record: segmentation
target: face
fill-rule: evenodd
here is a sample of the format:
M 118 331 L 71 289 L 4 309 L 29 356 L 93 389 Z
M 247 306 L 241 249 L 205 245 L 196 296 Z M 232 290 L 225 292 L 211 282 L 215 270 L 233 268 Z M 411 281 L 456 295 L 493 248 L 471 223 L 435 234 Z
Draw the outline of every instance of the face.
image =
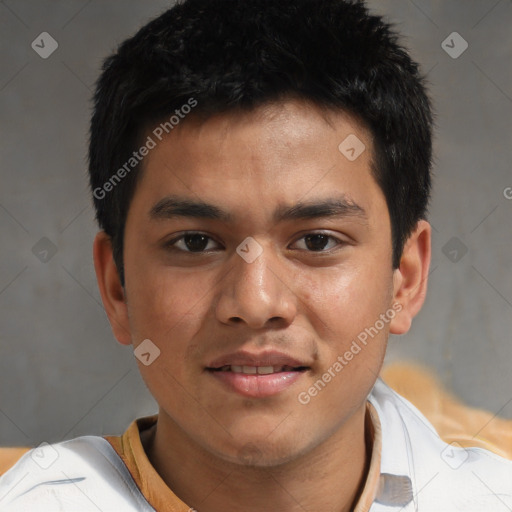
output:
M 305 453 L 348 425 L 361 412 L 381 366 L 394 313 L 391 229 L 385 198 L 371 174 L 372 138 L 364 127 L 346 114 L 330 112 L 328 121 L 319 109 L 295 100 L 263 107 L 251 113 L 219 115 L 201 124 L 188 119 L 150 150 L 126 219 L 124 252 L 127 312 L 133 348 L 148 338 L 161 352 L 150 365 L 139 364 L 144 381 L 160 406 L 160 419 L 179 427 L 193 442 L 224 460 L 240 461 L 255 444 L 262 464 L 275 464 Z

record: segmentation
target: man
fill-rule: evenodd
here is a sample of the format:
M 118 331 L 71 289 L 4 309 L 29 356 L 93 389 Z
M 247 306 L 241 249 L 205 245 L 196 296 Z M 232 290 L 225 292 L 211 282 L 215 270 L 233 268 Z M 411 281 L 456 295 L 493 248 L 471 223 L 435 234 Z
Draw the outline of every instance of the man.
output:
M 431 231 L 425 218 L 430 188 L 432 114 L 430 103 L 417 68 L 383 19 L 370 15 L 362 3 L 339 0 L 187 0 L 145 26 L 107 59 L 97 86 L 90 141 L 90 180 L 100 231 L 94 242 L 94 259 L 100 292 L 116 339 L 133 347 L 143 378 L 159 405 L 158 416 L 136 420 L 122 437 L 84 437 L 29 452 L 0 480 L 1 510 L 59 510 L 280 511 L 486 511 L 512 508 L 512 463 L 488 450 L 446 444 L 417 409 L 378 380 L 389 334 L 406 334 L 426 295 Z M 45 469 L 35 460 L 56 453 L 55 461 Z

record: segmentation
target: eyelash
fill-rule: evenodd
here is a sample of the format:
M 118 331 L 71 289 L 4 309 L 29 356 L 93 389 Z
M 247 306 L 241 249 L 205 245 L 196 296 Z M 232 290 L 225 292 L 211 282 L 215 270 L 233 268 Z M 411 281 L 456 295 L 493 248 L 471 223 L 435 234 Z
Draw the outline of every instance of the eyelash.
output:
M 189 231 L 191 232 L 186 232 L 179 236 L 169 241 L 164 244 L 165 248 L 185 253 L 192 254 L 206 254 L 213 251 L 212 250 L 194 251 L 183 249 L 176 248 L 176 243 L 182 240 L 186 237 L 196 235 L 201 235 L 205 236 L 208 240 L 214 240 L 213 238 L 204 233 L 196 231 Z M 311 232 L 305 234 L 297 240 L 302 240 L 308 236 L 315 235 L 324 235 L 329 239 L 337 242 L 335 247 L 328 250 L 322 250 L 316 251 L 304 249 L 307 252 L 315 254 L 325 254 L 330 252 L 340 246 L 347 245 L 347 242 L 346 242 L 326 233 L 322 232 Z

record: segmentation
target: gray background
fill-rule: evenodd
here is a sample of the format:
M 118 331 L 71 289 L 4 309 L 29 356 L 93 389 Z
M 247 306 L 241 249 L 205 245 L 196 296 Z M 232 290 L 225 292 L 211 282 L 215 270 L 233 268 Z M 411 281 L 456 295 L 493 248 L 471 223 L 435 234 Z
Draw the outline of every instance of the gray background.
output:
M 0 1 L 0 130 L 0 445 L 18 444 L 29 445 L 87 434 L 121 433 L 133 418 L 156 412 L 156 405 L 140 378 L 130 347 L 119 346 L 111 333 L 97 288 L 92 259 L 92 243 L 96 228 L 87 188 L 85 158 L 91 93 L 102 59 L 140 26 L 170 5 L 169 1 L 103 0 L 42 1 L 28 0 Z M 512 72 L 512 2 L 508 0 L 387 0 L 368 4 L 397 23 L 405 42 L 428 75 L 437 112 L 435 183 L 430 219 L 434 227 L 432 269 L 427 302 L 408 335 L 391 339 L 388 360 L 410 359 L 432 368 L 448 387 L 468 403 L 512 419 L 512 340 L 512 261 L 511 250 L 512 200 L 507 200 L 503 191 L 512 186 L 511 160 Z M 30 46 L 41 32 L 49 32 L 60 46 L 48 59 L 42 59 Z M 455 30 L 470 44 L 467 50 L 455 60 L 440 45 Z M 457 50 L 459 42 L 447 42 Z

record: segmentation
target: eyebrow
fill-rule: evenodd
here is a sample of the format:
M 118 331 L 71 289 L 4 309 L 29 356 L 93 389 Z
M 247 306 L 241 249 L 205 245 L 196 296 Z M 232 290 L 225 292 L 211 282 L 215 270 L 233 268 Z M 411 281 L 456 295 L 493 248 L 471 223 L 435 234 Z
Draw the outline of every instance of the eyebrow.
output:
M 364 208 L 345 196 L 336 197 L 297 203 L 292 206 L 280 206 L 274 211 L 273 219 L 275 223 L 293 220 L 303 220 L 330 217 L 357 217 L 361 220 L 367 220 L 367 215 Z M 151 220 L 166 220 L 181 217 L 196 218 L 218 220 L 228 223 L 233 222 L 234 218 L 232 214 L 214 205 L 176 196 L 167 196 L 160 200 L 150 209 L 149 216 Z

